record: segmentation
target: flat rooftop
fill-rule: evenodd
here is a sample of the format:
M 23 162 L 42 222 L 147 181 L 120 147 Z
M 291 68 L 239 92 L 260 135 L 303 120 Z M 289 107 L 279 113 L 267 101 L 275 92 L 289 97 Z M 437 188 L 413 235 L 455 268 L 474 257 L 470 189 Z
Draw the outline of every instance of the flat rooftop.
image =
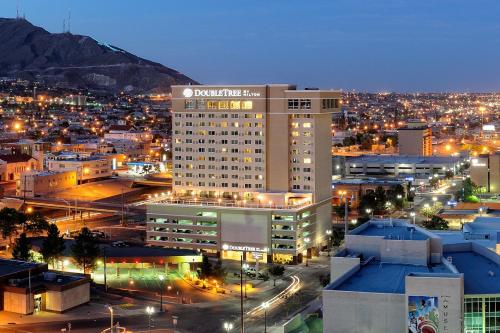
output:
M 500 266 L 491 260 L 475 252 L 467 251 L 469 252 L 459 252 L 443 253 L 444 258 L 452 257 L 452 264 L 456 267 L 459 272 L 464 274 L 464 294 L 500 294 Z
M 425 156 L 403 155 L 360 155 L 362 156 L 348 157 L 346 162 L 351 163 L 361 163 L 384 164 L 455 164 L 461 161 L 459 158 L 446 156 Z
M 425 234 L 410 226 L 392 225 L 385 223 L 379 224 L 371 223 L 364 229 L 353 235 L 372 236 L 382 236 L 386 239 L 401 240 L 426 240 L 430 238 L 429 236 Z
M 31 263 L 22 261 L 5 259 L 0 259 L 0 277 L 2 277 L 13 274 L 25 271 L 41 266 L 43 266 L 43 264 L 37 263 Z
M 366 265 L 361 267 L 360 270 L 345 281 L 336 287 L 328 286 L 325 289 L 330 290 L 349 291 L 358 292 L 387 293 L 401 294 L 405 294 L 405 277 L 412 273 L 453 273 L 445 266 L 441 264 L 433 266 L 422 266 L 402 264 L 382 263 L 378 261 L 373 261 Z
M 401 180 L 389 179 L 367 178 L 355 178 L 351 179 L 344 179 L 336 180 L 332 181 L 332 185 L 360 185 L 364 184 L 381 185 L 397 185 L 402 183 L 402 181 Z

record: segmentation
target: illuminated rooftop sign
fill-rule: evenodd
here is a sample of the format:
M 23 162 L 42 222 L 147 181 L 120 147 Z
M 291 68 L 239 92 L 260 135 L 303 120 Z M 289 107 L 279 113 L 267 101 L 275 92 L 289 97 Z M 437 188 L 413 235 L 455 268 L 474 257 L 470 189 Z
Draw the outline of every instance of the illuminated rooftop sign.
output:
M 246 89 L 227 89 L 229 88 L 213 89 L 185 88 L 183 91 L 183 95 L 185 98 L 200 97 L 259 97 L 261 96 L 260 92 L 251 91 Z

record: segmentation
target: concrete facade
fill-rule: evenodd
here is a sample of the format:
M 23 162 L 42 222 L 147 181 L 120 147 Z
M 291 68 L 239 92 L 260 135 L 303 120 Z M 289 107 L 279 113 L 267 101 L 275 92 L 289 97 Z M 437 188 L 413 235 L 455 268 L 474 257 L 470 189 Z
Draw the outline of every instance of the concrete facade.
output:
M 487 192 L 494 193 L 500 193 L 500 152 L 496 152 L 498 153 L 480 155 L 471 159 L 470 175 L 472 181 L 479 186 L 484 187 Z

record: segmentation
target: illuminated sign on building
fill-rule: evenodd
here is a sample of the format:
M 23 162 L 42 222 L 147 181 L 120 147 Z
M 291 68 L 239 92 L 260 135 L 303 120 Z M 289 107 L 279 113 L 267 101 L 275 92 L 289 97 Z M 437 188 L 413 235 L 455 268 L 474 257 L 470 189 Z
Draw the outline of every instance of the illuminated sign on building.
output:
M 230 89 L 226 88 L 216 89 L 202 89 L 194 88 L 196 89 L 188 88 L 183 89 L 183 95 L 185 98 L 200 97 L 259 97 L 261 96 L 260 92 L 251 91 L 246 89 Z
M 472 166 L 479 167 L 485 167 L 487 163 L 481 162 L 479 160 L 475 158 L 471 160 L 472 164 Z
M 235 245 L 223 244 L 222 249 L 227 251 L 228 250 L 232 251 L 251 252 L 268 252 L 268 248 L 261 248 L 252 246 L 248 246 L 244 245 L 245 246 Z

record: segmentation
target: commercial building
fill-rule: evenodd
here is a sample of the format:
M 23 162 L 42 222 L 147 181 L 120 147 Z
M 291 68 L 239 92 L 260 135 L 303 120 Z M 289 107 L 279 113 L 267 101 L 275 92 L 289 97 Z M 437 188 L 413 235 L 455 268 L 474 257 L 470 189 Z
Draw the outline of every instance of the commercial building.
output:
M 80 305 L 89 302 L 90 298 L 90 280 L 88 276 L 80 274 L 76 274 L 56 271 L 49 271 L 46 264 L 31 263 L 13 260 L 0 259 L 0 278 L 1 298 L 0 302 L 1 310 L 12 312 L 24 315 L 40 311 L 49 311 L 61 313 Z
M 500 193 L 500 152 L 489 154 L 483 154 L 478 156 L 471 159 L 470 173 L 471 179 L 477 185 L 485 188 L 487 192 L 496 193 Z
M 373 220 L 355 229 L 346 237 L 344 249 L 331 259 L 331 283 L 323 290 L 323 304 L 324 332 L 429 332 L 433 333 L 444 332 L 484 333 L 500 331 L 496 305 L 500 303 L 500 257 L 497 253 L 475 241 L 461 239 L 456 235 L 462 233 L 433 233 L 402 220 Z M 451 237 L 444 234 L 453 234 Z
M 427 184 L 432 177 L 443 177 L 447 171 L 457 172 L 463 160 L 458 157 L 430 156 L 381 155 L 363 155 L 355 157 L 347 157 L 345 165 L 346 170 L 345 173 L 346 177 L 368 177 L 405 179 L 417 185 L 422 184 Z
M 339 112 L 340 93 L 332 91 L 310 90 L 297 90 L 294 85 L 275 85 L 229 86 L 174 86 L 172 90 L 173 132 L 172 139 L 173 161 L 173 191 L 170 196 L 148 206 L 147 238 L 150 244 L 172 247 L 198 249 L 219 254 L 228 259 L 239 259 L 243 253 L 246 259 L 300 261 L 303 255 L 309 255 L 326 240 L 325 232 L 331 221 L 331 136 L 330 131 L 332 113 Z
M 21 196 L 30 198 L 39 196 L 70 188 L 77 185 L 77 174 L 75 170 L 70 170 L 68 171 L 29 171 L 22 174 L 17 184 L 16 192 L 18 196 Z
M 46 163 L 48 171 L 59 172 L 73 170 L 77 172 L 77 180 L 79 184 L 85 182 L 92 181 L 109 177 L 112 175 L 113 165 L 112 159 L 101 156 L 86 155 L 68 152 L 63 152 L 61 153 L 51 153 L 46 155 Z
M 398 129 L 398 140 L 399 154 L 404 155 L 426 156 L 430 156 L 433 154 L 432 145 L 432 129 L 428 127 L 426 123 L 418 122 L 409 122 L 406 126 Z

